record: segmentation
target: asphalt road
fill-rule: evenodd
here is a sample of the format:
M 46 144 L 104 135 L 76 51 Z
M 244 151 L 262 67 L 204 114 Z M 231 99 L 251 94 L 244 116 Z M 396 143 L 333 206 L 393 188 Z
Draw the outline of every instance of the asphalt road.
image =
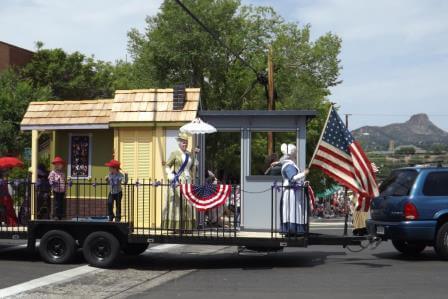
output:
M 448 263 L 438 259 L 430 247 L 418 258 L 406 258 L 396 252 L 390 243 L 383 243 L 377 249 L 354 253 L 340 247 L 316 246 L 300 249 L 287 248 L 284 252 L 266 255 L 254 254 L 238 255 L 235 247 L 165 245 L 157 246 L 138 257 L 123 257 L 116 268 L 111 270 L 94 270 L 90 273 L 59 283 L 35 289 L 18 295 L 25 298 L 46 297 L 59 298 L 63 296 L 73 297 L 114 298 L 199 298 L 203 297 L 220 298 L 326 298 L 446 298 L 447 290 Z M 65 266 L 45 265 L 36 257 L 24 257 L 22 249 L 17 249 L 7 253 L 8 257 L 0 253 L 0 287 L 10 284 L 7 276 L 25 275 L 16 281 L 25 281 L 28 276 L 40 276 L 70 268 L 82 266 L 82 259 L 76 264 Z M 340 230 L 332 229 L 325 232 L 340 233 Z
M 44 263 L 40 258 L 38 252 L 30 253 L 26 248 L 26 242 L 24 241 L 0 240 L 0 289 L 24 282 L 44 276 L 77 267 L 84 262 L 79 254 L 77 258 L 72 264 L 66 265 L 52 265 Z

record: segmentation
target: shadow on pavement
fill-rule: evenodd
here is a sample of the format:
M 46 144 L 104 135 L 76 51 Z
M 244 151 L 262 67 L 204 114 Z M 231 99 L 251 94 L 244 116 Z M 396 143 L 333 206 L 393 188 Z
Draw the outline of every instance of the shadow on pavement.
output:
M 43 263 L 43 262 L 37 250 L 37 249 L 33 251 L 29 251 L 26 247 L 8 246 L 0 246 L 0 261 L 7 261 L 30 262 L 38 262 Z M 82 251 L 78 251 L 73 261 L 69 265 L 85 264 L 85 261 L 82 255 Z
M 385 252 L 373 254 L 372 255 L 376 257 L 381 259 L 392 260 L 404 261 L 413 262 L 418 262 L 437 261 L 441 261 L 441 260 L 436 254 L 433 250 L 425 250 L 424 252 L 419 255 L 413 256 L 408 256 L 400 253 L 396 251 L 390 252 Z
M 329 256 L 342 255 L 346 254 L 342 252 L 318 252 L 285 253 L 279 253 L 262 256 L 240 255 L 236 253 L 214 253 L 197 255 L 193 254 L 169 253 L 146 254 L 136 257 L 130 257 L 124 256 L 120 259 L 115 268 L 120 269 L 127 268 L 131 268 L 139 270 L 179 270 L 202 269 L 227 269 L 260 270 L 276 268 L 306 268 L 313 267 L 324 264 Z

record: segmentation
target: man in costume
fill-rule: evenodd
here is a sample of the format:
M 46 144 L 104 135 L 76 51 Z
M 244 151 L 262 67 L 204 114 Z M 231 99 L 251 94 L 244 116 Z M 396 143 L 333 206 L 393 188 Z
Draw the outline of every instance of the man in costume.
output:
M 283 183 L 282 194 L 280 204 L 280 221 L 281 223 L 280 232 L 287 236 L 293 236 L 305 233 L 307 221 L 307 214 L 304 194 L 303 190 L 304 180 L 308 170 L 301 172 L 296 163 L 297 150 L 295 145 L 291 144 L 281 144 L 281 151 L 284 155 L 280 160 L 281 166 L 281 172 L 283 179 Z
M 163 212 L 162 229 L 181 230 L 188 232 L 196 228 L 195 223 L 195 219 L 196 211 L 186 199 L 181 201 L 179 185 L 177 184 L 192 183 L 195 170 L 198 165 L 195 155 L 200 149 L 195 149 L 193 154 L 187 150 L 188 144 L 188 134 L 180 132 L 177 138 L 179 148 L 171 153 L 165 167 L 166 172 L 170 185 L 167 201 L 166 200 Z

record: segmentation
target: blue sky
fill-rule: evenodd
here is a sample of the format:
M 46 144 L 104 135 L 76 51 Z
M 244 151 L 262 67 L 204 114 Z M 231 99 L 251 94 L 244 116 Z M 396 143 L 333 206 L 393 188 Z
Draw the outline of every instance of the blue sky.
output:
M 271 5 L 288 21 L 312 25 L 313 38 L 330 31 L 339 35 L 343 41 L 341 57 L 343 68 L 341 77 L 344 82 L 333 89 L 330 98 L 341 106 L 341 113 L 352 113 L 350 127 L 355 128 L 364 125 L 379 125 L 404 121 L 412 114 L 424 112 L 441 128 L 448 130 L 448 84 L 447 80 L 448 60 L 448 0 L 377 0 L 373 1 L 353 0 L 243 0 L 244 4 Z M 145 16 L 156 13 L 162 0 L 88 0 L 71 1 L 51 0 L 0 0 L 0 39 L 33 50 L 35 41 L 42 40 L 48 48 L 60 47 L 68 51 L 78 50 L 87 54 L 94 54 L 97 58 L 112 61 L 126 58 L 127 31 L 132 27 L 143 29 Z

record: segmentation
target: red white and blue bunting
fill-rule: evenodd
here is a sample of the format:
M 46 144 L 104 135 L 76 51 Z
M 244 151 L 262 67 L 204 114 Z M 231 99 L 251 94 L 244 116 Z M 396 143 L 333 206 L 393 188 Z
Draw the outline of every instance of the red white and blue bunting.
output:
M 217 184 L 200 185 L 186 184 L 181 184 L 180 189 L 183 196 L 198 210 L 203 211 L 216 207 L 218 207 L 224 204 L 231 193 L 231 185 Z

